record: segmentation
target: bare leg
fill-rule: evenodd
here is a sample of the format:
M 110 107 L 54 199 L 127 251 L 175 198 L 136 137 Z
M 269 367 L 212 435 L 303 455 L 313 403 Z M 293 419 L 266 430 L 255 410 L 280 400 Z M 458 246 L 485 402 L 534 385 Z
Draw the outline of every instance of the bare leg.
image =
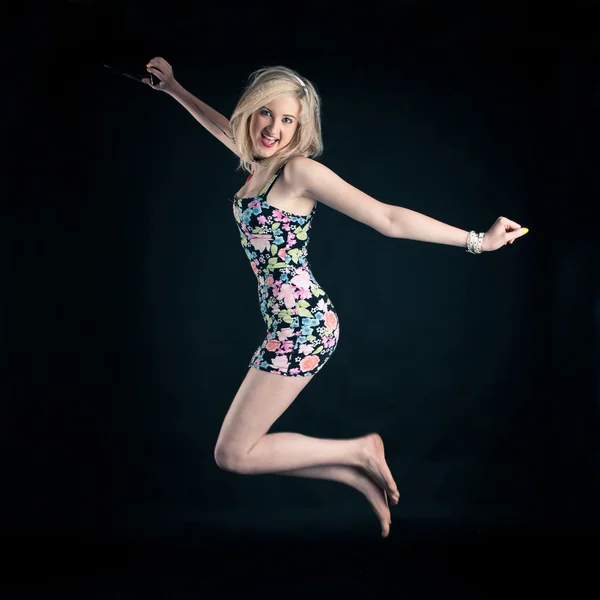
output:
M 363 494 L 369 502 L 380 522 L 382 533 L 382 537 L 387 537 L 390 531 L 391 519 L 390 511 L 387 502 L 386 492 L 376 485 L 362 470 L 352 467 L 337 465 L 327 466 L 311 467 L 289 471 L 283 471 L 277 474 L 282 475 L 329 480 L 343 483 L 357 490 Z
M 382 440 L 378 434 L 370 434 L 363 437 L 347 440 L 341 440 L 314 438 L 295 433 L 284 432 L 264 435 L 239 461 L 236 471 L 247 474 L 281 473 L 279 472 L 311 467 L 337 465 L 357 468 L 363 470 L 376 484 L 387 492 L 395 505 L 398 501 L 399 493 L 385 459 Z
M 314 438 L 295 433 L 282 433 L 266 434 L 271 426 L 288 407 L 312 378 L 289 378 L 267 373 L 250 368 L 224 420 L 215 449 L 215 458 L 218 465 L 227 470 L 247 474 L 276 473 L 314 467 L 340 465 L 361 469 L 388 493 L 393 503 L 397 503 L 399 498 L 398 490 L 386 462 L 381 438 L 376 434 L 348 440 L 335 440 Z

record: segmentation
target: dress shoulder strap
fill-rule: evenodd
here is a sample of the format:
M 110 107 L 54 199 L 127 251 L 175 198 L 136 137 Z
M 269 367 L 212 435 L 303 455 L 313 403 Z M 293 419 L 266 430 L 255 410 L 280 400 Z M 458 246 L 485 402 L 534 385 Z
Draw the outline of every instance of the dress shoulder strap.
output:
M 281 165 L 274 175 L 265 186 L 259 196 L 266 198 L 267 195 L 285 166 L 287 164 L 285 163 Z

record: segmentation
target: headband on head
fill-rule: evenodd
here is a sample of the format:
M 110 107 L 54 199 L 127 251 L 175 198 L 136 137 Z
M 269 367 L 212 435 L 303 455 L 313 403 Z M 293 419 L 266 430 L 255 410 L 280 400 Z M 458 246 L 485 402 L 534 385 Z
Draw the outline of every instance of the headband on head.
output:
M 306 90 L 306 85 L 302 79 L 298 76 L 295 75 L 296 78 L 305 90 Z

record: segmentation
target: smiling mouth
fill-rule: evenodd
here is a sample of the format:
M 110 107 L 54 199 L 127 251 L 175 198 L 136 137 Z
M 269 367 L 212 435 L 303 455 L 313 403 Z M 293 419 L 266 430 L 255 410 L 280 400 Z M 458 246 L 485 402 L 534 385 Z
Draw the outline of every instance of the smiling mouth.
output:
M 261 133 L 261 141 L 262 145 L 268 148 L 272 148 L 278 141 L 278 139 L 267 136 Z

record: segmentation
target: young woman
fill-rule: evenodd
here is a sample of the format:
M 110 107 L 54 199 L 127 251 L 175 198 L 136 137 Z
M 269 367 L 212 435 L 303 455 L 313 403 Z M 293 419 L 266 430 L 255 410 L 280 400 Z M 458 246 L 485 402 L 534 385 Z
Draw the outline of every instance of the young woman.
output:
M 243 474 L 277 473 L 285 475 L 333 480 L 349 485 L 364 494 L 377 514 L 384 538 L 389 534 L 391 519 L 387 498 L 397 505 L 399 492 L 386 461 L 381 437 L 375 433 L 354 439 L 340 440 L 311 438 L 297 433 L 268 433 L 269 429 L 328 360 L 338 344 L 340 325 L 332 302 L 313 276 L 306 252 L 317 200 L 388 236 L 465 247 L 473 253 L 496 250 L 528 232 L 521 225 L 501 216 L 486 234 L 464 231 L 402 207 L 384 204 L 355 188 L 314 159 L 322 150 L 319 96 L 313 84 L 291 69 L 282 66 L 259 69 L 252 76 L 229 120 L 185 90 L 174 78 L 171 66 L 160 56 L 149 61 L 146 69 L 158 79 L 153 86 L 149 77 L 145 83 L 174 97 L 211 133 L 239 157 L 241 166 L 250 173 L 244 187 L 233 197 L 233 215 L 238 226 L 242 244 L 258 281 L 258 298 L 267 329 L 266 337 L 250 360 L 249 369 L 224 420 L 215 448 L 215 460 L 222 469 Z

